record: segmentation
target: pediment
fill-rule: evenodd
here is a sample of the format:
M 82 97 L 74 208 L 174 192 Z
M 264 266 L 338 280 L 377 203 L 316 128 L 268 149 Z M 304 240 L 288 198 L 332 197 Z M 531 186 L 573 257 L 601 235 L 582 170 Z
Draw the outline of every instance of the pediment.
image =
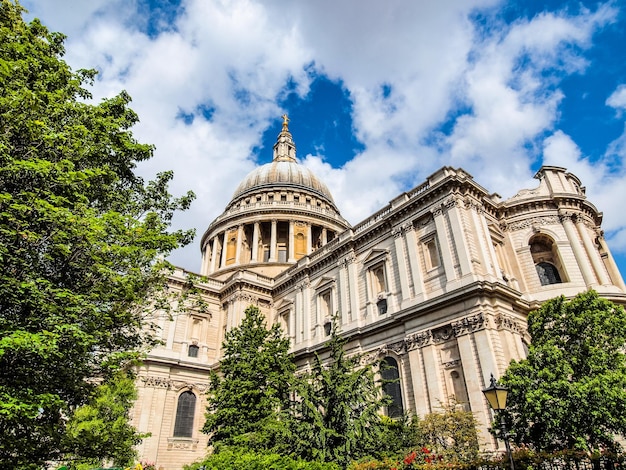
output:
M 334 286 L 336 282 L 335 278 L 330 277 L 326 276 L 323 276 L 313 284 L 313 288 L 316 290 L 322 290 L 326 288 L 329 288 Z
M 294 301 L 289 299 L 281 299 L 275 306 L 276 311 L 280 312 L 280 311 L 292 308 L 294 304 Z
M 389 254 L 389 250 L 385 249 L 378 248 L 374 248 L 367 254 L 363 261 L 363 265 L 371 265 L 384 260 L 387 256 Z

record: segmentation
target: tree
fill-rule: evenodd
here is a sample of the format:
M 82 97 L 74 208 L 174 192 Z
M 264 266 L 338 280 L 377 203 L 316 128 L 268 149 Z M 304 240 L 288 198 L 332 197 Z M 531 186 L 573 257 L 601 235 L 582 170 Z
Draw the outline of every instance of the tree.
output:
M 442 411 L 426 414 L 419 423 L 423 442 L 423 446 L 447 462 L 460 462 L 471 463 L 479 457 L 479 448 L 476 418 L 471 411 L 458 408 L 456 401 L 452 401 L 442 406 Z
M 226 333 L 223 348 L 224 354 L 220 364 L 220 375 L 213 372 L 210 379 L 206 420 L 203 431 L 211 435 L 211 443 L 233 444 L 245 442 L 249 445 L 263 447 L 264 436 L 260 435 L 265 431 L 272 433 L 277 424 L 279 413 L 288 407 L 295 366 L 289 353 L 289 340 L 283 336 L 280 326 L 276 324 L 268 329 L 263 315 L 257 307 L 251 306 L 246 309 L 244 318 L 240 326 L 232 329 Z
M 93 396 L 94 383 L 86 378 L 106 378 L 152 343 L 150 330 L 142 328 L 144 317 L 162 295 L 168 263 L 162 260 L 174 249 L 190 242 L 194 233 L 169 230 L 174 211 L 187 208 L 194 196 L 190 193 L 177 200 L 166 190 L 172 173 L 159 174 L 155 181 L 146 183 L 134 173 L 136 163 L 151 158 L 154 147 L 136 142 L 130 130 L 139 118 L 128 106 L 131 98 L 123 92 L 94 106 L 84 86 L 91 83 L 96 73 L 92 70 L 73 71 L 62 59 L 64 35 L 49 32 L 37 19 L 28 25 L 22 20 L 23 8 L 12 0 L 0 0 L 0 435 L 0 464 L 10 468 L 40 468 L 45 461 L 63 458 L 62 442 L 68 417 Z
M 135 447 L 145 436 L 138 434 L 135 428 L 129 423 L 129 413 L 137 396 L 134 378 L 121 370 L 95 389 L 93 398 L 86 404 L 76 409 L 68 424 L 62 447 L 68 451 L 65 458 L 69 460 L 72 468 L 84 468 L 89 469 L 99 466 L 104 466 L 105 462 L 112 462 L 114 466 L 124 467 L 132 465 L 137 455 Z
M 592 451 L 604 449 L 615 450 L 618 446 L 616 435 L 626 436 L 626 358 L 624 351 L 626 340 L 626 314 L 623 308 L 599 297 L 596 292 L 590 291 L 578 295 L 569 302 L 562 296 L 549 301 L 528 316 L 528 330 L 532 338 L 527 359 L 517 362 L 513 361 L 500 382 L 510 388 L 507 411 L 504 417 L 515 433 L 514 441 L 540 451 L 551 451 L 565 449 L 577 449 Z
M 346 340 L 339 335 L 335 321 L 333 321 L 330 338 L 326 345 L 330 354 L 325 360 L 316 354 L 313 370 L 303 377 L 296 388 L 296 398 L 292 410 L 292 435 L 294 439 L 291 447 L 294 453 L 308 460 L 335 462 L 345 468 L 350 461 L 358 459 L 376 450 L 380 443 L 378 438 L 384 434 L 385 427 L 379 413 L 388 402 L 375 378 L 375 373 L 372 365 L 360 365 L 360 356 L 347 357 L 344 348 Z

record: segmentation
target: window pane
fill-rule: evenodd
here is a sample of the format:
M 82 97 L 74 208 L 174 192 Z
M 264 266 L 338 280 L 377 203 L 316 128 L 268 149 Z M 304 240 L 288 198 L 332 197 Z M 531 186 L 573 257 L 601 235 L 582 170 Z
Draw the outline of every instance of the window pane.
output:
M 190 345 L 188 349 L 188 357 L 194 357 L 194 358 L 198 357 L 198 355 L 199 347 L 195 345 Z
M 558 271 L 556 267 L 548 262 L 543 262 L 536 265 L 536 269 L 542 285 L 547 285 L 554 284 L 562 282 Z
M 174 437 L 192 437 L 193 433 L 193 426 L 195 410 L 196 396 L 192 392 L 188 391 L 180 394 L 178 401 L 174 431 Z
M 403 407 L 401 390 L 397 360 L 391 357 L 387 357 L 382 361 L 380 373 L 383 380 L 383 390 L 386 395 L 390 396 L 392 401 L 387 408 L 387 415 L 393 418 L 402 416 L 403 412 Z

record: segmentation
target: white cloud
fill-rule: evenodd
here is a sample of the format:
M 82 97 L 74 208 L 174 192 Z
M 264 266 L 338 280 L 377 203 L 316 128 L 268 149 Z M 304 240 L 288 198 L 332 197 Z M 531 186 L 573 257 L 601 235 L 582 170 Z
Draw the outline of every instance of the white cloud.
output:
M 609 97 L 606 101 L 606 104 L 620 111 L 626 110 L 626 85 L 621 83 L 616 89 Z
M 467 169 L 481 185 L 506 197 L 521 187 L 533 187 L 531 167 L 537 163 L 545 136 L 544 160 L 586 171 L 579 175 L 589 189 L 602 184 L 599 204 L 606 212 L 605 223 L 616 230 L 622 222 L 602 205 L 611 197 L 621 196 L 619 185 L 604 186 L 597 174 L 612 177 L 602 163 L 585 162 L 573 141 L 555 128 L 564 95 L 557 86 L 564 75 L 583 72 L 588 65 L 580 51 L 591 45 L 593 34 L 617 14 L 609 5 L 593 11 L 581 10 L 577 15 L 545 14 L 508 25 L 494 24 L 480 35 L 467 17 L 475 8 L 498 9 L 499 0 L 449 0 L 433 2 L 363 0 L 358 2 L 287 2 L 276 0 L 182 0 L 182 14 L 168 30 L 150 38 L 136 26 L 146 21 L 138 16 L 135 2 L 121 0 L 85 2 L 62 0 L 29 0 L 26 5 L 50 27 L 69 33 L 67 60 L 76 68 L 95 67 L 102 71 L 93 91 L 98 99 L 126 89 L 134 99 L 132 106 L 143 120 L 134 132 L 140 140 L 157 145 L 156 158 L 140 167 L 145 174 L 168 169 L 175 169 L 174 193 L 192 189 L 199 195 L 191 210 L 175 219 L 177 224 L 197 227 L 200 236 L 212 219 L 222 211 L 240 180 L 254 167 L 252 148 L 260 143 L 262 132 L 283 113 L 276 104 L 289 79 L 303 97 L 308 92 L 312 69 L 342 82 L 353 102 L 353 129 L 366 149 L 339 168 L 332 168 L 321 155 L 299 157 L 328 184 L 344 217 L 354 224 L 378 209 L 410 184 L 418 184 L 439 166 L 451 164 Z M 198 245 L 179 253 L 173 260 L 190 269 L 199 269 Z M 626 106 L 626 91 L 620 86 L 606 103 L 617 108 Z M 448 133 L 432 134 L 452 114 L 461 113 Z M 204 120 L 200 107 L 211 108 L 211 121 Z M 176 117 L 182 112 L 190 118 L 188 124 Z M 268 162 L 272 151 L 267 148 L 262 163 Z

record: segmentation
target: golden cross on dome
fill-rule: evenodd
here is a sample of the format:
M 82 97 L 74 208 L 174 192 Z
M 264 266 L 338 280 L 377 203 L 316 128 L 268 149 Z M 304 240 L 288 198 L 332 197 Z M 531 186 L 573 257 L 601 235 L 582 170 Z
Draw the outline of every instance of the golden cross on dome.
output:
M 283 120 L 283 128 L 287 128 L 288 126 L 289 119 L 287 114 L 283 114 L 282 116 Z

